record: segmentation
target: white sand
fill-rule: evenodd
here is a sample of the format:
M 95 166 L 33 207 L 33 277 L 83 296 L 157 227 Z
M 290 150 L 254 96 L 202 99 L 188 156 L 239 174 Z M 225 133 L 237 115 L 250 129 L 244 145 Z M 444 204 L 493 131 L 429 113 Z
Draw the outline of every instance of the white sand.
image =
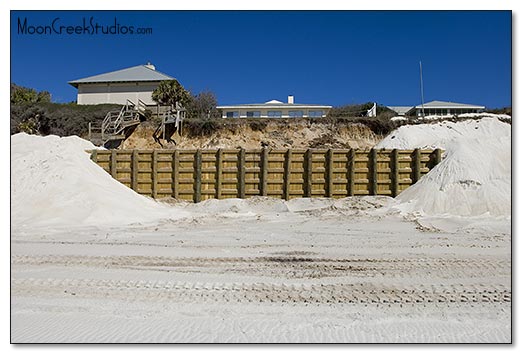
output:
M 406 213 L 400 208 L 414 200 L 398 201 L 385 197 L 299 199 L 287 202 L 269 198 L 211 200 L 196 205 L 188 203 L 165 206 L 138 195 L 114 181 L 83 152 L 93 146 L 77 138 L 33 137 L 21 134 L 12 137 L 12 223 L 11 340 L 16 343 L 31 342 L 236 342 L 375 342 L 379 343 L 454 342 L 511 342 L 511 297 L 510 222 L 502 206 L 488 201 L 485 209 L 458 209 L 460 213 L 474 215 L 464 220 L 462 216 L 443 214 L 437 208 L 432 216 L 422 208 L 422 224 L 413 212 Z M 462 171 L 449 167 L 431 172 L 437 182 L 446 187 L 454 182 L 450 176 L 438 176 L 442 171 L 472 179 L 495 190 L 494 180 L 501 179 L 506 169 L 496 168 L 499 173 Z M 465 156 L 466 149 L 443 144 L 448 151 L 447 161 Z M 500 149 L 507 147 L 495 122 L 488 121 L 498 136 Z M 471 194 L 470 198 L 493 198 L 485 191 L 480 195 Z M 437 203 L 446 212 L 443 195 Z M 488 131 L 486 125 L 470 131 Z M 462 166 L 476 171 L 476 165 Z
M 18 342 L 381 342 L 510 342 L 510 306 L 503 294 L 510 294 L 510 234 L 476 228 L 470 232 L 448 233 L 422 230 L 414 223 L 404 221 L 399 215 L 372 215 L 378 209 L 370 203 L 371 198 L 348 198 L 334 202 L 296 201 L 289 203 L 297 212 L 256 212 L 251 215 L 233 216 L 229 210 L 155 225 L 100 229 L 91 227 L 51 232 L 26 231 L 13 235 L 12 340 Z M 387 197 L 374 204 L 386 204 Z
M 489 216 L 510 218 L 511 212 L 511 125 L 494 118 L 484 118 L 476 121 L 472 120 L 460 122 L 443 122 L 435 124 L 412 125 L 400 127 L 378 144 L 376 148 L 397 148 L 401 149 L 424 148 L 441 148 L 445 150 L 444 160 L 418 182 L 399 195 L 397 199 L 402 203 L 400 210 L 421 215 L 442 215 L 446 216 L 485 217 Z
M 89 154 L 85 151 L 96 148 L 91 143 L 74 136 L 62 138 L 55 136 L 42 137 L 21 133 L 11 136 L 11 167 L 12 180 L 11 189 L 12 195 L 11 202 L 12 222 L 15 227 L 60 225 L 64 226 L 77 225 L 121 225 L 126 223 L 145 222 L 167 217 L 176 218 L 189 215 L 173 208 L 168 208 L 136 193 L 113 179 L 102 169 L 89 159 Z

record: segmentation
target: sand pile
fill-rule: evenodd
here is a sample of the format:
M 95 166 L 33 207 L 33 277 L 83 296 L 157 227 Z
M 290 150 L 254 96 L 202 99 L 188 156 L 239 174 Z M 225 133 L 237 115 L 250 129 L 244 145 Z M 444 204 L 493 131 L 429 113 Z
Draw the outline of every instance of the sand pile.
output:
M 509 217 L 511 213 L 511 125 L 500 121 L 495 117 L 459 122 L 444 122 L 400 127 L 378 144 L 376 148 L 397 148 L 401 149 L 422 148 L 444 148 L 444 160 L 418 182 L 400 194 L 397 198 L 402 204 L 398 207 L 405 212 L 414 212 L 427 215 L 442 215 L 473 216 L 484 215 Z
M 21 133 L 11 136 L 11 204 L 12 222 L 14 226 L 75 225 L 102 225 L 125 224 L 149 221 L 160 218 L 176 218 L 189 214 L 174 208 L 165 206 L 138 194 L 115 180 L 91 160 L 85 150 L 95 148 L 91 143 L 75 136 L 62 138 L 55 136 L 43 137 Z

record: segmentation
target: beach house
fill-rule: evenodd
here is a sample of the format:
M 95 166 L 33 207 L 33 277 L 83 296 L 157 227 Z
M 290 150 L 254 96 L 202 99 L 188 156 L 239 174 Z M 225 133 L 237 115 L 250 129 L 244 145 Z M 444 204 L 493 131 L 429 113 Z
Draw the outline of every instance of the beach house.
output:
M 286 103 L 278 100 L 271 100 L 264 103 L 228 105 L 220 106 L 216 107 L 222 111 L 222 118 L 318 118 L 325 117 L 332 106 L 325 105 L 294 103 L 294 95 L 289 95 Z
M 118 104 L 126 104 L 127 100 L 136 103 L 139 99 L 148 106 L 152 106 L 157 104 L 152 100 L 152 93 L 158 86 L 161 81 L 174 79 L 173 77 L 157 71 L 154 65 L 147 63 L 148 64 L 135 66 L 119 70 L 70 81 L 68 83 L 78 89 L 77 96 L 77 103 L 80 105 L 89 105 L 109 103 Z

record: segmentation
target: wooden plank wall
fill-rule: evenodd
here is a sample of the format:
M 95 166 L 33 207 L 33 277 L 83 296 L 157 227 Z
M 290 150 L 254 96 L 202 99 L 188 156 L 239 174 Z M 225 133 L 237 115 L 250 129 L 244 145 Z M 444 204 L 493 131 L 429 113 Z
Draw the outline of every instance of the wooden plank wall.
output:
M 399 150 L 317 149 L 264 149 L 251 150 L 239 149 L 195 150 L 93 150 L 90 157 L 117 180 L 141 194 L 157 198 L 172 197 L 196 202 L 213 198 L 246 198 L 254 196 L 266 196 L 287 199 L 303 197 L 329 197 L 338 198 L 361 195 L 376 195 L 395 196 L 414 183 L 441 161 L 441 150 Z

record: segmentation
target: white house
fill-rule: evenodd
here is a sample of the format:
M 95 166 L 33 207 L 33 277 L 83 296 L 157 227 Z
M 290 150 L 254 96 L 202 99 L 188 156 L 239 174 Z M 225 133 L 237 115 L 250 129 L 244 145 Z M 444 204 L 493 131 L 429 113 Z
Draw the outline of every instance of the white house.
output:
M 290 95 L 286 104 L 277 100 L 272 100 L 264 103 L 252 104 L 244 104 L 221 106 L 216 107 L 222 111 L 222 117 L 225 118 L 304 118 L 318 118 L 325 117 L 332 106 L 323 105 L 307 104 L 294 103 L 294 96 Z
M 145 65 L 141 65 L 71 81 L 68 83 L 78 89 L 77 99 L 77 103 L 81 105 L 110 103 L 119 104 L 125 104 L 127 99 L 137 104 L 138 99 L 142 101 L 147 105 L 153 105 L 157 104 L 151 98 L 152 93 L 158 86 L 161 81 L 174 79 L 174 78 L 156 70 L 154 65 L 148 63 Z
M 468 113 L 479 113 L 485 110 L 485 106 L 451 102 L 437 101 L 431 101 L 423 105 L 411 106 L 389 106 L 387 107 L 401 116 L 422 116 L 424 111 L 424 116 L 433 115 L 437 115 L 442 116 L 446 115 L 450 116 Z

